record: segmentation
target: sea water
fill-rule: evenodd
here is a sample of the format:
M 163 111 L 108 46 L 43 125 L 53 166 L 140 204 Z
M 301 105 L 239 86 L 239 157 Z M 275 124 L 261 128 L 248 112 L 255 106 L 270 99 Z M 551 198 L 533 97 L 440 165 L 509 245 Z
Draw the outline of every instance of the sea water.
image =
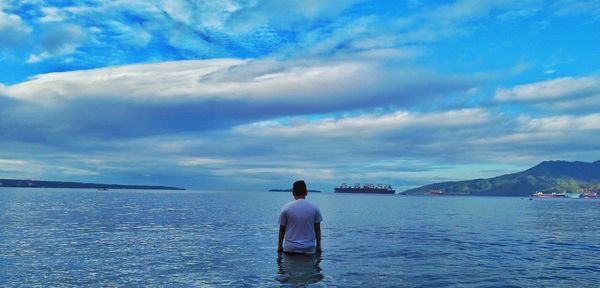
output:
M 339 287 L 599 287 L 600 280 L 600 200 L 481 197 L 362 195 L 319 193 L 309 194 L 308 199 L 318 204 L 322 211 L 323 255 L 291 257 L 276 254 L 278 219 L 281 206 L 292 199 L 290 193 L 260 192 L 239 193 L 188 191 L 97 191 L 93 190 L 0 188 L 0 287 Z

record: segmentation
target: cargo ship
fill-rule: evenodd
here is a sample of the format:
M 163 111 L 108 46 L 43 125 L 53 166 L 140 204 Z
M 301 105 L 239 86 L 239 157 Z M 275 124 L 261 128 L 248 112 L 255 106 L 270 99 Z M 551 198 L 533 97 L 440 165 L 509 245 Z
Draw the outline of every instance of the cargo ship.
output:
M 344 183 L 338 187 L 335 187 L 334 190 L 335 193 L 356 193 L 379 194 L 395 194 L 395 190 L 389 185 L 377 184 L 379 185 L 367 184 L 363 185 L 357 184 L 350 186 Z
M 537 198 L 567 198 L 567 197 L 566 193 L 558 193 L 554 192 L 550 193 L 544 193 L 540 191 L 530 195 L 530 197 Z

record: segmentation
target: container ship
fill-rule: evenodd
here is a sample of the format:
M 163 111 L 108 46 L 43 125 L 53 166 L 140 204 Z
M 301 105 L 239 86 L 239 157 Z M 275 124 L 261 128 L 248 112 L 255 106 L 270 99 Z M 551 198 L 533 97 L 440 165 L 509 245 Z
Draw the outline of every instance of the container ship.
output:
M 530 195 L 530 197 L 537 198 L 567 198 L 566 193 L 555 193 L 557 192 L 549 193 L 544 193 L 540 191 Z
M 368 184 L 362 185 L 358 184 L 354 184 L 354 186 L 350 186 L 344 183 L 338 187 L 335 187 L 334 190 L 335 193 L 356 193 L 379 194 L 395 194 L 395 190 L 389 185 L 377 184 L 379 185 Z

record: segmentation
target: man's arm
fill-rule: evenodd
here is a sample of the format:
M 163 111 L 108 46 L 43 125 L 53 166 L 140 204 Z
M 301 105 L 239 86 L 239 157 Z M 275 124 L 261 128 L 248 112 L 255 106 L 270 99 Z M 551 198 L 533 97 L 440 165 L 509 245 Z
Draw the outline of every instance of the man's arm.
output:
M 277 247 L 278 254 L 283 252 L 283 242 L 285 237 L 286 227 L 287 226 L 280 225 L 279 228 L 278 249 Z
M 315 234 L 316 240 L 316 251 L 317 253 L 321 253 L 322 252 L 321 243 L 321 230 L 320 223 L 314 223 Z

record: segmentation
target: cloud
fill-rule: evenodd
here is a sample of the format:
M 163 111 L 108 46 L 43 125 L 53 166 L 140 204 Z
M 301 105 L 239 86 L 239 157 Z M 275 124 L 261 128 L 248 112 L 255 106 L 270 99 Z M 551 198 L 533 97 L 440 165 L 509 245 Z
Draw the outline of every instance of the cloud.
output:
M 518 103 L 531 104 L 530 109 L 551 110 L 568 110 L 580 112 L 592 111 L 600 107 L 600 79 L 595 76 L 588 76 L 586 77 L 566 77 L 548 80 L 515 86 L 511 88 L 501 88 L 497 89 L 494 96 L 494 100 L 498 103 Z
M 143 135 L 225 128 L 249 122 L 287 116 L 340 112 L 346 110 L 374 109 L 380 107 L 409 107 L 416 103 L 433 101 L 443 96 L 470 88 L 472 81 L 459 78 L 441 76 L 425 71 L 406 71 L 369 62 L 313 62 L 309 61 L 295 62 L 259 61 L 232 59 L 215 59 L 132 65 L 39 75 L 25 82 L 6 87 L 3 94 L 23 104 L 7 112 L 9 116 L 2 125 L 4 129 L 13 130 L 21 126 L 34 133 L 50 132 L 83 135 L 111 135 L 115 137 L 129 135 Z
M 595 143 L 600 142 L 600 114 L 594 113 L 585 115 L 558 115 L 538 118 L 524 115 L 511 122 L 512 128 L 497 135 L 493 135 L 473 141 L 473 145 L 484 147 L 488 147 L 488 156 L 490 160 L 506 155 L 510 155 L 510 159 L 518 156 L 524 159 L 553 159 L 557 158 L 566 159 L 577 159 L 589 161 L 596 160 L 597 155 L 600 151 Z
M 22 20 L 18 15 L 10 14 L 5 13 L 4 11 L 0 9 L 0 49 L 11 49 L 23 46 L 27 43 L 32 29 L 25 23 Z
M 248 1 L 178 1 L 104 1 L 89 3 L 73 3 L 69 5 L 14 5 L 20 7 L 13 10 L 30 15 L 28 21 L 37 24 L 36 33 L 42 36 L 33 52 L 29 54 L 27 62 L 31 64 L 53 59 L 79 67 L 98 67 L 110 64 L 180 59 L 264 57 L 268 55 L 280 59 L 331 58 L 413 60 L 429 52 L 424 46 L 457 35 L 469 34 L 473 27 L 467 27 L 467 23 L 490 15 L 495 11 L 505 11 L 515 7 L 515 1 L 462 1 L 440 6 L 420 5 L 420 12 L 415 15 L 407 15 L 405 10 L 367 14 L 356 12 L 364 8 L 371 12 L 373 5 L 357 0 L 334 1 L 274 1 L 270 0 Z M 516 8 L 526 7 L 531 4 L 517 4 Z
M 180 159 L 177 163 L 178 165 L 183 166 L 202 166 L 218 164 L 229 162 L 229 160 L 223 159 L 214 158 L 200 157 L 185 157 Z
M 110 30 L 115 34 L 111 37 L 118 43 L 120 43 L 125 46 L 138 47 L 146 47 L 151 41 L 153 36 L 141 25 L 137 23 L 131 23 L 127 24 L 117 21 L 111 21 L 106 23 L 106 27 L 110 27 Z M 98 33 L 102 33 L 101 29 Z
M 232 28 L 237 33 L 248 31 L 258 27 L 267 26 L 279 27 L 285 30 L 289 29 L 292 25 L 308 21 L 315 21 L 327 19 L 332 19 L 339 15 L 346 9 L 359 1 L 355 0 L 347 0 L 331 2 L 327 1 L 310 0 L 304 1 L 292 1 L 286 0 L 282 1 L 272 0 L 265 0 L 261 1 L 257 1 L 252 4 L 239 7 L 227 18 L 227 27 Z
M 478 25 L 473 25 L 473 22 L 485 19 L 492 21 L 507 21 L 507 19 L 514 19 L 519 17 L 509 17 L 508 14 L 515 15 L 520 13 L 525 14 L 530 14 L 529 12 L 525 13 L 531 9 L 532 3 L 528 1 L 516 1 L 512 0 L 494 1 L 460 0 L 448 4 L 430 7 L 427 7 L 420 12 L 407 17 L 397 29 L 395 39 L 398 44 L 410 44 L 419 43 L 426 44 L 440 41 L 452 38 L 457 36 L 459 37 L 473 34 L 473 32 L 480 28 Z
M 196 173 L 209 177 L 225 177 L 230 180 L 257 178 L 259 183 L 304 176 L 319 182 L 335 185 L 345 181 L 362 181 L 366 179 L 388 183 L 396 183 L 409 186 L 434 180 L 466 179 L 468 175 L 495 176 L 485 171 L 478 174 L 466 168 L 460 172 L 452 173 L 452 169 L 464 165 L 491 163 L 511 165 L 512 169 L 524 168 L 544 159 L 554 159 L 559 152 L 571 159 L 585 159 L 593 156 L 599 150 L 594 145 L 598 137 L 598 115 L 593 114 L 580 117 L 564 116 L 557 118 L 537 118 L 525 117 L 516 121 L 507 116 L 482 109 L 461 109 L 456 110 L 422 113 L 400 110 L 383 114 L 369 113 L 335 118 L 311 119 L 307 117 L 299 117 L 282 120 L 263 121 L 239 126 L 233 129 L 168 136 L 148 139 L 132 146 L 145 145 L 159 149 L 151 152 L 164 155 L 161 166 L 177 165 L 183 174 Z M 184 159 L 198 159 L 197 165 L 181 165 Z M 443 169 L 438 163 L 445 163 L 449 166 Z
M 596 20 L 600 20 L 600 6 L 595 0 L 580 1 L 566 0 L 556 1 L 557 2 L 552 3 L 552 6 L 555 10 L 555 14 L 560 16 L 581 15 L 588 15 L 593 16 Z
M 322 20 L 333 19 L 357 1 L 350 0 L 327 3 L 320 1 L 252 1 L 248 2 L 230 1 L 178 1 L 104 1 L 93 3 L 68 5 L 64 7 L 45 5 L 30 7 L 38 10 L 36 15 L 42 15 L 35 20 L 43 24 L 61 23 L 80 26 L 88 35 L 88 41 L 70 46 L 63 46 L 60 54 L 57 48 L 52 51 L 40 51 L 30 55 L 29 63 L 39 62 L 51 57 L 72 54 L 78 46 L 92 56 L 82 60 L 80 55 L 75 55 L 75 60 L 84 63 L 92 61 L 94 52 L 101 51 L 104 56 L 96 60 L 106 62 L 106 57 L 113 57 L 107 61 L 119 63 L 127 62 L 127 54 L 150 53 L 138 50 L 149 46 L 153 50 L 165 50 L 169 55 L 158 53 L 152 56 L 170 59 L 176 59 L 259 56 L 273 52 L 290 40 L 288 29 L 296 29 L 312 20 Z
M 34 176 L 40 173 L 42 169 L 40 163 L 34 160 L 28 160 L 5 158 L 0 158 L 0 172 L 2 176 L 0 178 L 15 178 L 22 179 L 29 176 Z
M 29 55 L 28 63 L 35 63 L 43 61 L 49 58 L 60 56 L 73 53 L 81 44 L 86 38 L 85 31 L 79 26 L 71 24 L 58 24 L 50 23 L 44 30 L 39 44 L 41 52 Z
M 572 131 L 587 131 L 600 130 L 600 113 L 577 116 L 565 115 L 567 116 L 556 116 L 534 119 L 522 118 L 521 121 L 523 121 L 527 124 L 522 128 L 526 131 L 559 131 L 563 132 Z
M 132 150 L 140 151 L 128 157 L 128 162 L 139 163 L 140 170 L 149 169 L 148 165 L 142 163 L 152 155 L 163 155 L 153 162 L 153 167 L 174 167 L 182 175 L 199 175 L 210 178 L 225 178 L 230 182 L 238 183 L 252 179 L 269 184 L 278 179 L 308 177 L 314 181 L 336 184 L 349 179 L 363 179 L 376 176 L 384 182 L 404 173 L 428 172 L 423 170 L 423 161 L 449 157 L 464 158 L 468 153 L 461 144 L 469 139 L 478 137 L 482 129 L 494 121 L 494 117 L 482 109 L 466 109 L 431 113 L 416 113 L 401 111 L 383 114 L 363 114 L 335 119 L 310 120 L 303 117 L 284 123 L 276 121 L 269 123 L 261 122 L 243 125 L 236 128 L 216 131 L 193 132 L 175 135 L 156 136 L 126 140 L 119 145 L 120 149 L 111 151 L 112 157 L 119 158 L 119 154 Z M 408 159 L 397 163 L 390 163 L 391 159 Z M 370 174 L 365 174 L 365 166 L 369 167 Z M 420 177 L 413 174 L 412 178 Z
M 66 177 L 73 176 L 87 176 L 98 175 L 99 173 L 95 171 L 79 168 L 75 166 L 70 166 L 58 165 L 32 159 L 31 160 L 11 159 L 0 159 L 0 172 L 2 175 L 0 178 L 14 178 L 21 179 L 25 178 L 32 179 L 41 179 L 37 177 L 47 174 L 59 174 Z
M 490 122 L 490 116 L 487 111 L 480 109 L 464 109 L 451 111 L 426 114 L 420 114 L 400 111 L 389 114 L 379 115 L 363 115 L 356 117 L 352 117 L 337 119 L 321 119 L 316 121 L 304 122 L 293 122 L 290 124 L 285 124 L 271 121 L 255 123 L 241 126 L 237 128 L 241 133 L 254 135 L 301 138 L 307 135 L 317 135 L 324 138 L 343 138 L 356 136 L 367 137 L 388 132 L 395 132 L 407 129 L 412 130 L 424 130 L 433 128 L 438 129 L 452 129 L 452 127 L 464 127 L 472 125 L 480 125 Z
M 583 97 L 600 94 L 600 79 L 593 77 L 581 77 L 579 78 L 567 77 L 555 79 L 547 80 L 534 83 L 521 85 L 516 86 L 510 89 L 501 88 L 496 91 L 495 100 L 500 102 L 519 101 L 549 101 L 558 100 L 566 98 Z
M 323 1 L 276 1 L 266 0 L 245 2 L 231 1 L 178 1 L 110 1 L 62 6 L 43 5 L 21 6 L 21 10 L 36 10 L 29 13 L 34 17 L 30 21 L 41 24 L 35 34 L 41 34 L 37 49 L 29 55 L 28 63 L 38 63 L 53 58 L 68 56 L 64 61 L 85 67 L 96 67 L 111 63 L 126 63 L 144 53 L 150 59 L 190 59 L 224 57 L 261 57 L 267 55 L 278 57 L 301 59 L 308 57 L 340 57 L 372 59 L 413 59 L 423 53 L 422 44 L 442 40 L 463 30 L 462 23 L 482 17 L 495 9 L 504 9 L 506 5 L 501 3 L 461 1 L 433 9 L 426 8 L 418 16 L 407 16 L 401 11 L 383 15 L 360 15 L 355 11 L 361 7 L 373 8 L 361 1 L 351 0 L 331 2 Z
M 594 144 L 598 141 L 600 117 L 597 113 L 583 116 L 562 116 L 535 118 L 526 115 L 514 121 L 509 116 L 481 108 L 428 112 L 413 112 L 401 109 L 384 113 L 366 112 L 329 117 L 296 116 L 242 124 L 231 128 L 211 130 L 190 130 L 159 134 L 147 133 L 128 138 L 109 134 L 100 138 L 94 138 L 85 133 L 53 135 L 61 141 L 47 142 L 48 130 L 31 136 L 36 146 L 21 138 L 10 141 L 10 137 L 2 137 L 0 143 L 10 154 L 0 153 L 0 158 L 24 161 L 37 161 L 39 177 L 46 175 L 62 175 L 59 177 L 82 177 L 89 180 L 128 175 L 129 179 L 141 179 L 150 173 L 154 181 L 170 184 L 185 183 L 191 187 L 201 187 L 205 189 L 245 189 L 250 182 L 254 187 L 277 188 L 279 182 L 300 177 L 311 179 L 311 184 L 331 187 L 345 181 L 372 181 L 392 184 L 406 188 L 436 180 L 453 180 L 466 177 L 467 170 L 470 177 L 491 176 L 487 171 L 480 174 L 466 168 L 462 173 L 452 173 L 453 169 L 440 167 L 439 163 L 446 163 L 450 168 L 475 163 L 495 163 L 525 167 L 545 159 L 554 159 L 558 153 L 570 159 L 586 159 L 600 152 Z M 103 109 L 83 112 L 92 118 Z M 49 127 L 64 125 L 45 118 Z M 44 151 L 33 156 L 30 151 Z M 51 170 L 51 166 L 63 168 Z
M 338 19 L 334 18 L 321 22 L 316 26 L 305 25 L 300 27 L 291 42 L 272 52 L 276 55 L 284 55 L 288 57 L 302 57 L 308 55 L 312 57 L 367 57 L 383 57 L 393 61 L 414 60 L 431 53 L 432 44 L 450 39 L 464 39 L 478 31 L 482 26 L 478 25 L 479 21 L 485 20 L 501 22 L 515 21 L 523 17 L 532 15 L 537 12 L 536 2 L 527 1 L 484 1 L 462 0 L 443 5 L 432 5 L 422 4 L 412 13 L 408 13 L 404 4 L 398 4 L 405 9 L 396 9 L 381 13 L 352 15 L 349 11 Z M 353 3 L 352 9 L 373 9 L 370 5 L 363 3 Z
M 65 20 L 66 18 L 62 10 L 61 10 L 56 7 L 42 7 L 41 9 L 44 15 L 43 17 L 39 19 L 39 22 L 43 23 L 52 22 L 60 22 Z
M 245 140 L 242 143 L 231 141 L 242 148 L 233 149 L 235 157 L 245 158 L 249 157 L 259 163 L 263 159 L 274 159 L 270 155 L 278 155 L 277 160 L 287 165 L 328 168 L 343 174 L 349 172 L 348 169 L 358 169 L 353 173 L 363 173 L 365 166 L 369 166 L 368 170 L 395 171 L 414 171 L 410 167 L 370 166 L 392 159 L 455 159 L 466 158 L 471 150 L 465 149 L 465 143 L 486 135 L 486 127 L 497 119 L 483 109 L 465 109 L 441 112 L 417 113 L 399 111 L 383 114 L 364 114 L 333 119 L 322 119 L 314 120 L 292 119 L 286 122 L 275 121 L 261 122 L 240 126 L 231 131 L 233 137 Z

